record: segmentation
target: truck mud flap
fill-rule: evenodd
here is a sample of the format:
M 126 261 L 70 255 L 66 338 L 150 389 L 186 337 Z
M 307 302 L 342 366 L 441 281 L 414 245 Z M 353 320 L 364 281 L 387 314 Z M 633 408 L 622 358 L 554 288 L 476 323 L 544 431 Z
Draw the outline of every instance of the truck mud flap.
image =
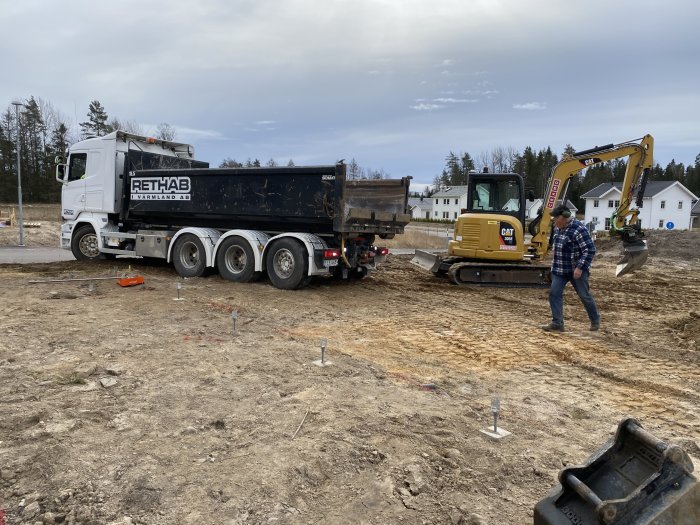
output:
M 447 274 L 454 284 L 463 285 L 474 285 L 504 287 L 549 287 L 551 282 L 551 272 L 549 266 L 530 264 L 513 264 L 479 263 L 462 262 L 451 265 Z
M 582 466 L 563 469 L 559 475 L 559 485 L 545 498 L 536 504 L 534 514 L 534 525 L 653 525 L 687 525 L 700 523 L 700 485 L 692 473 L 693 465 L 687 453 L 678 445 L 669 445 L 645 431 L 635 419 L 627 418 L 619 424 L 615 438 L 604 445 Z

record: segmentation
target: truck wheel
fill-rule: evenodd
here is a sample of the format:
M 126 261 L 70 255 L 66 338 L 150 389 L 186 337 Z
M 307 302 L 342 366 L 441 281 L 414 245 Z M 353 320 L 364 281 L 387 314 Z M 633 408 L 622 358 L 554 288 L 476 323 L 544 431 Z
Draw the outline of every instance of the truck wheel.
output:
M 206 266 L 206 255 L 202 241 L 195 234 L 183 234 L 176 242 L 173 248 L 173 264 L 178 274 L 183 277 L 199 277 L 205 274 Z
M 284 238 L 273 242 L 266 259 L 266 266 L 269 279 L 275 287 L 282 289 L 296 289 L 303 286 L 308 273 L 308 260 L 304 249 L 299 242 L 288 238 Z
M 218 250 L 216 259 L 218 269 L 221 276 L 228 280 L 236 282 L 250 282 L 255 280 L 259 276 L 259 272 L 255 272 L 255 261 L 253 249 L 245 239 L 239 236 L 232 236 L 224 240 Z
M 98 238 L 92 226 L 88 225 L 83 225 L 74 232 L 71 243 L 71 251 L 77 260 L 85 261 L 99 259 L 100 257 Z

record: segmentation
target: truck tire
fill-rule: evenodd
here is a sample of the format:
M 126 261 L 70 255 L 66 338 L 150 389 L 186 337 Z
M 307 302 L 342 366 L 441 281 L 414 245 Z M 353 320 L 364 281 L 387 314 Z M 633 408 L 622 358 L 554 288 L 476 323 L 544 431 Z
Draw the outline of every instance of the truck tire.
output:
M 183 277 L 199 277 L 205 274 L 206 268 L 206 255 L 202 241 L 196 235 L 187 233 L 178 238 L 173 247 L 172 254 L 173 264 L 178 274 Z
M 244 283 L 256 280 L 259 276 L 260 272 L 255 272 L 255 261 L 253 249 L 248 242 L 243 237 L 237 236 L 233 236 L 225 239 L 221 244 L 217 252 L 216 262 L 220 275 L 225 279 L 235 282 L 240 282 Z
M 82 261 L 95 260 L 100 258 L 98 239 L 96 233 L 91 225 L 83 225 L 76 229 L 71 240 L 71 250 L 76 259 Z
M 288 290 L 300 288 L 308 283 L 308 258 L 304 248 L 300 243 L 293 239 L 287 238 L 283 238 L 276 241 L 274 241 L 268 252 L 266 259 L 266 266 L 269 279 L 275 287 Z

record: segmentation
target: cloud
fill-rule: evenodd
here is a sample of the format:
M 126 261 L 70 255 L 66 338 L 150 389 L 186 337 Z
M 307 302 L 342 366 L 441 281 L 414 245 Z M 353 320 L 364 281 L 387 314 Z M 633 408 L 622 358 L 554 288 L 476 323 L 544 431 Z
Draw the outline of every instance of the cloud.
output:
M 445 59 L 441 62 L 440 66 L 445 67 L 453 66 L 455 63 L 456 62 L 452 59 Z
M 546 103 L 538 102 L 530 102 L 522 104 L 513 104 L 513 108 L 517 110 L 524 110 L 531 111 L 544 110 L 548 107 Z
M 262 125 L 260 126 L 275 124 L 278 122 L 274 120 L 261 120 L 254 123 L 257 125 Z
M 197 139 L 223 140 L 226 138 L 218 131 L 214 130 L 202 129 L 198 129 L 173 125 L 176 130 L 177 134 L 187 138 L 188 140 Z
M 446 98 L 436 98 L 435 97 L 434 102 L 443 103 L 475 103 L 479 101 L 476 99 L 468 99 Z
M 412 106 L 410 106 L 410 108 L 418 111 L 431 111 L 445 107 L 444 105 L 435 104 L 429 103 L 422 103 Z

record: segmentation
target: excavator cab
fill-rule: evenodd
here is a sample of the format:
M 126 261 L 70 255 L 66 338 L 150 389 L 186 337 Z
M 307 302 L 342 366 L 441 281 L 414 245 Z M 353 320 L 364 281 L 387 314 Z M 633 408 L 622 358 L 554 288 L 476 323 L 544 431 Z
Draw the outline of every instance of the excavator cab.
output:
M 452 256 L 499 261 L 515 261 L 522 260 L 525 250 L 523 231 L 525 220 L 525 195 L 523 179 L 521 175 L 510 173 L 502 174 L 478 173 L 470 175 L 467 193 L 467 207 L 456 221 L 454 237 L 448 247 L 448 254 Z

